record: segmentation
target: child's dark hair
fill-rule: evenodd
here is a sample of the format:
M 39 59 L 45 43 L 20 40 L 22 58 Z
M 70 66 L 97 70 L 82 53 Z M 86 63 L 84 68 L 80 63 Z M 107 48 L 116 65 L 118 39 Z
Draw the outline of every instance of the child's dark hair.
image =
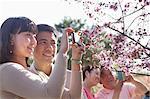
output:
M 94 66 L 86 65 L 88 66 L 84 66 L 82 69 L 83 73 L 83 82 L 85 80 L 86 76 L 85 72 L 88 71 L 89 73 L 94 69 L 95 69 L 99 68 L 100 69 L 98 66 Z

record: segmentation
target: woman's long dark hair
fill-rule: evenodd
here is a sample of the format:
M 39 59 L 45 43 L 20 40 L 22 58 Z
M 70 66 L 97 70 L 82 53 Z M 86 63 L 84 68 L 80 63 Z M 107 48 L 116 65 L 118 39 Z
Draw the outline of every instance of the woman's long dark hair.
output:
M 31 32 L 35 34 L 36 32 L 37 34 L 37 28 L 35 24 L 36 23 L 34 23 L 29 19 L 25 17 L 13 17 L 9 18 L 6 20 L 4 22 L 1 26 L 0 33 L 1 38 L 0 40 L 1 40 L 0 44 L 1 42 L 0 59 L 0 64 L 3 63 L 9 62 L 11 59 L 13 55 L 11 52 L 12 51 L 13 53 L 13 49 L 14 49 L 12 45 L 11 44 L 12 36 L 16 34 L 18 34 L 22 32 Z

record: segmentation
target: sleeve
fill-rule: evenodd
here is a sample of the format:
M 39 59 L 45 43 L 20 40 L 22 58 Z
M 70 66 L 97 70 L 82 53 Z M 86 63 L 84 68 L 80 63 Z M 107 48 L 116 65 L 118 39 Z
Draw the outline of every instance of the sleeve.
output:
M 48 90 L 48 93 L 50 93 L 56 97 L 61 96 L 63 92 L 64 88 L 64 85 L 66 76 L 67 62 L 67 56 L 64 56 L 66 55 L 62 53 L 58 53 L 58 55 L 57 55 L 54 67 L 49 79 L 48 84 L 49 85 L 53 86 L 53 88 L 52 89 L 48 88 L 51 90 Z M 60 99 L 60 97 L 58 98 Z
M 4 67 L 6 68 L 0 69 L 0 71 L 1 89 L 5 91 L 10 92 L 16 95 L 26 98 L 44 98 L 53 97 L 49 99 L 59 99 L 62 93 L 64 84 L 66 68 L 66 57 L 62 54 L 58 54 L 56 61 L 56 63 L 53 71 L 47 83 L 44 83 L 44 82 L 40 80 L 39 76 L 23 68 L 21 65 L 17 64 L 11 64 Z
M 81 99 L 82 84 L 82 78 L 81 74 L 83 74 L 79 71 L 72 71 L 71 74 L 71 81 L 70 85 L 69 90 L 67 90 L 65 89 L 62 97 L 64 97 L 61 99 Z M 66 98 L 67 97 L 69 98 Z
M 66 75 L 66 77 L 65 88 L 69 89 L 70 85 L 71 75 L 71 70 L 67 70 Z

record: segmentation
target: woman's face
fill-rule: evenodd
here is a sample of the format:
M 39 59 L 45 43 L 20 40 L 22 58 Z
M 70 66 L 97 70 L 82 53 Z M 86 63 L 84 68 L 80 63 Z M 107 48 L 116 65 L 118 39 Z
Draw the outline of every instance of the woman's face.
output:
M 38 42 L 34 52 L 34 58 L 37 62 L 41 62 L 43 64 L 51 64 L 53 61 L 56 51 L 56 42 L 55 38 L 56 39 L 54 35 L 54 33 L 44 32 L 40 32 L 42 33 L 38 33 L 37 36 L 37 42 Z
M 37 42 L 35 38 L 35 34 L 34 34 L 30 32 L 22 32 L 18 34 L 15 34 L 12 39 L 13 44 L 14 46 L 13 55 L 16 57 L 28 57 L 32 55 L 33 55 L 33 53 L 34 49 L 37 44 Z
M 88 78 L 90 82 L 93 86 L 97 85 L 99 82 L 100 78 L 99 74 L 100 76 L 100 69 L 98 68 L 94 69 L 89 73 L 89 74 Z

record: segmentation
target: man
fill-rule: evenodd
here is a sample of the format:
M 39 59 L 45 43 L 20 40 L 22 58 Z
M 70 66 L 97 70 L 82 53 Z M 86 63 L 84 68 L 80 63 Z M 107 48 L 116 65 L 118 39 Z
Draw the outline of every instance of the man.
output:
M 47 82 L 48 76 L 50 76 L 55 71 L 53 68 L 54 59 L 57 50 L 56 45 L 56 38 L 55 34 L 56 30 L 52 27 L 48 25 L 44 24 L 40 24 L 36 26 L 38 27 L 38 33 L 36 37 L 37 41 L 37 45 L 34 52 L 34 62 L 31 67 L 31 70 L 35 73 L 39 74 L 39 75 L 43 81 Z M 65 89 L 62 95 L 62 98 L 60 99 L 80 99 L 81 97 L 81 93 L 82 85 L 81 87 L 82 82 L 81 71 L 80 72 L 81 66 L 80 61 L 82 54 L 82 48 L 77 45 L 78 44 L 73 44 L 72 47 L 72 67 L 71 78 L 69 90 Z M 63 43 L 68 43 L 68 35 L 74 31 L 72 28 L 67 28 L 63 34 L 62 39 L 65 42 Z M 62 44 L 60 48 L 63 47 Z M 54 89 L 55 91 L 55 86 Z M 58 73 L 59 75 L 59 72 Z
M 117 83 L 117 81 L 112 74 L 112 72 L 107 68 L 102 68 L 100 78 L 100 83 L 103 84 L 103 89 L 102 89 L 98 92 L 96 96 L 97 98 L 98 99 L 112 99 L 115 95 L 113 94 L 119 95 L 117 96 L 119 96 L 119 99 L 130 99 L 137 95 L 144 95 L 147 90 L 147 88 L 142 84 L 138 81 L 135 80 L 131 75 L 125 78 L 125 81 L 118 81 L 120 83 Z M 117 90 L 119 91 L 114 93 L 114 90 L 119 86 L 122 88 L 117 88 L 121 90 Z

